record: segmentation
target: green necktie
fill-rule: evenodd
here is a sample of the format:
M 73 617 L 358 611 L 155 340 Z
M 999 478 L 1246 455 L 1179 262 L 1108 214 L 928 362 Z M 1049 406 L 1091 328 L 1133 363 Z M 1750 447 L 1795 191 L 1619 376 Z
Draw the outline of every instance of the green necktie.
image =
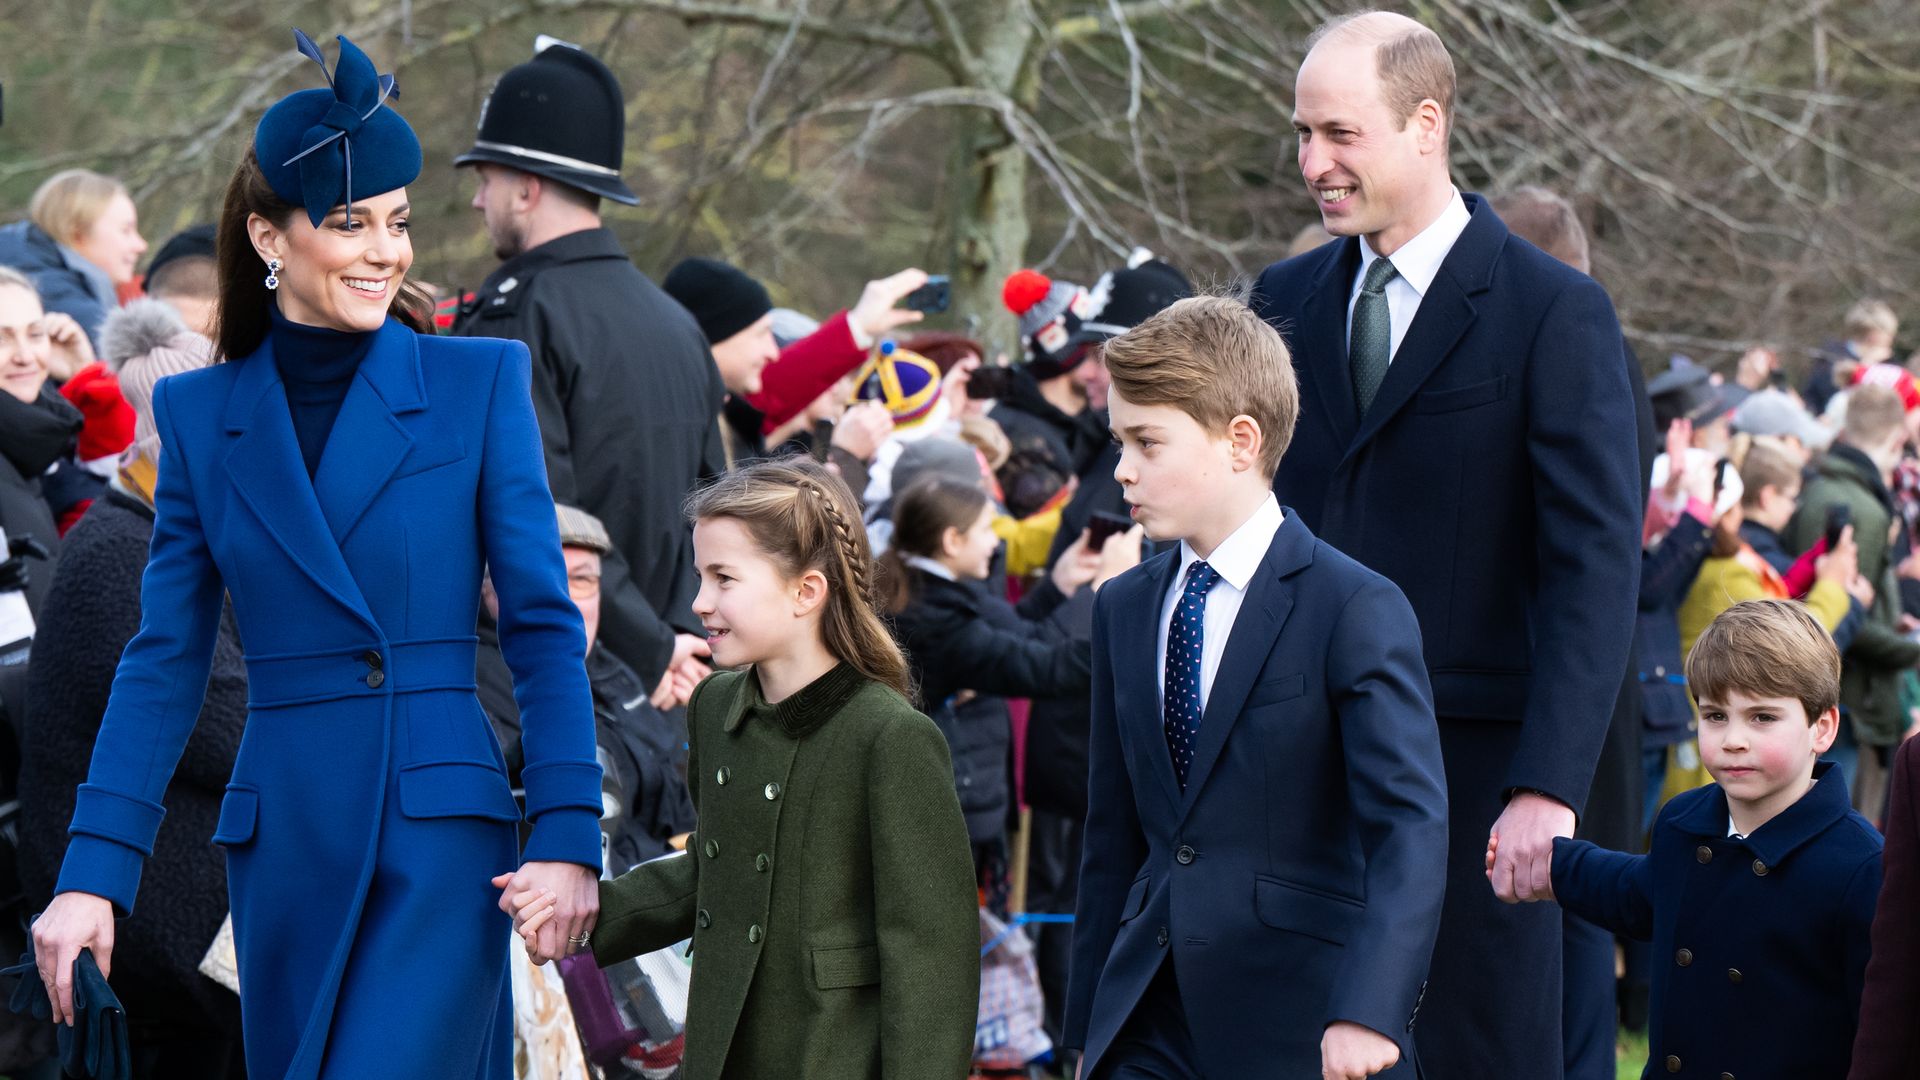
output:
M 1349 347 L 1355 398 L 1360 415 L 1364 416 L 1373 402 L 1388 369 L 1391 353 L 1391 315 L 1384 289 L 1398 272 L 1387 258 L 1376 258 L 1369 267 L 1353 310 Z

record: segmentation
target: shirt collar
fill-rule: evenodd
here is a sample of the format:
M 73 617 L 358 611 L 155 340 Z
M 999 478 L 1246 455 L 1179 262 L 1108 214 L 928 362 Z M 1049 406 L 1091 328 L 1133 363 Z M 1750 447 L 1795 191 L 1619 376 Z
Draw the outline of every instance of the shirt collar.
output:
M 903 560 L 906 565 L 947 581 L 952 582 L 957 581 L 956 576 L 952 570 L 937 561 L 927 557 L 918 555 L 906 555 Z
M 1253 515 L 1220 544 L 1207 560 L 1223 581 L 1239 591 L 1244 592 L 1264 558 L 1284 520 L 1284 515 L 1275 496 L 1269 494 Z M 1176 581 L 1184 583 L 1187 569 L 1199 557 L 1184 539 L 1180 545 L 1181 563 Z
M 1471 221 L 1471 216 L 1458 189 L 1454 187 L 1450 202 L 1440 216 L 1390 257 L 1395 270 L 1422 298 L 1426 294 L 1449 252 Z M 1363 237 L 1360 246 L 1362 260 L 1356 280 L 1363 280 L 1373 261 L 1381 257 L 1373 250 L 1369 241 Z

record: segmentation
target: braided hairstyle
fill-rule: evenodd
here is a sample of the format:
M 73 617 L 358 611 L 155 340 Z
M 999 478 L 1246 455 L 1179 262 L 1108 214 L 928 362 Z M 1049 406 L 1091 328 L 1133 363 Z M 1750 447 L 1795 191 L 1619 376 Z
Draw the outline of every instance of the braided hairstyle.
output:
M 685 510 L 690 521 L 725 517 L 741 523 L 756 544 L 790 579 L 815 569 L 827 579 L 828 599 L 821 625 L 826 650 L 870 679 L 912 698 L 907 664 L 901 649 L 876 611 L 876 573 L 857 502 L 842 480 L 808 457 L 754 462 L 727 473 L 689 497 Z

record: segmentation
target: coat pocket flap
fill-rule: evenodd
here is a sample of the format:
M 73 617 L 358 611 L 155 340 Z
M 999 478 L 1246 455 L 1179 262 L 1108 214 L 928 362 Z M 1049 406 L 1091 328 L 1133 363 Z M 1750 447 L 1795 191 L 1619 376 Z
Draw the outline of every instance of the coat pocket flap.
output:
M 1256 881 L 1255 909 L 1257 917 L 1267 926 L 1311 936 L 1336 945 L 1343 945 L 1366 907 L 1360 902 L 1304 888 L 1274 878 L 1258 877 Z
M 465 460 L 467 453 L 462 440 L 454 439 L 441 444 L 416 445 L 394 475 L 394 479 L 405 478 Z
M 229 784 L 223 798 L 216 829 L 211 839 L 214 844 L 235 845 L 246 843 L 253 837 L 256 827 L 259 795 L 257 789 L 247 786 Z
M 399 777 L 400 811 L 409 818 L 473 817 L 517 823 L 521 816 L 504 774 L 492 763 L 470 762 L 436 762 L 404 766 Z
M 1125 923 L 1137 917 L 1144 908 L 1150 883 L 1150 875 L 1141 875 L 1130 887 L 1121 911 L 1120 922 Z
M 1505 396 L 1507 376 L 1501 375 L 1488 380 L 1456 388 L 1427 390 L 1415 395 L 1414 411 L 1418 413 L 1441 413 L 1459 411 L 1473 408 L 1499 400 Z
M 817 988 L 825 990 L 855 987 L 877 984 L 881 976 L 880 959 L 875 944 L 834 948 L 815 948 L 812 952 L 815 983 Z
M 1275 678 L 1258 683 L 1251 690 L 1244 706 L 1245 710 L 1283 702 L 1305 694 L 1305 678 L 1302 672 Z

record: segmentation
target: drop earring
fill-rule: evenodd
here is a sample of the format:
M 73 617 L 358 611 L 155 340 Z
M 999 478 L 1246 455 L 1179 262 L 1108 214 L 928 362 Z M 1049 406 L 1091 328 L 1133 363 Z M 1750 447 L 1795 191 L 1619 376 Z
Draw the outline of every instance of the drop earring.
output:
M 277 257 L 269 260 L 267 265 L 268 273 L 264 283 L 266 288 L 270 291 L 277 290 L 279 284 L 278 273 L 284 264 Z

